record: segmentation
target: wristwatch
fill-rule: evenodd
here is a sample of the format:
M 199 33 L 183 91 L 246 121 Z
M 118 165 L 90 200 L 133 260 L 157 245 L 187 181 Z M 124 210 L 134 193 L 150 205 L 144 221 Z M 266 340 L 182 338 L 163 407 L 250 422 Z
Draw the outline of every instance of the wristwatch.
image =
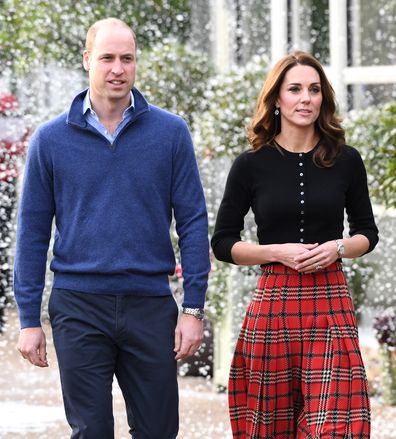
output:
M 345 253 L 345 248 L 342 239 L 339 239 L 335 240 L 337 247 L 337 253 L 340 258 L 342 258 L 343 257 Z
M 203 320 L 205 312 L 204 313 L 204 309 L 200 308 L 193 308 L 183 307 L 182 310 L 183 314 L 186 314 L 191 315 L 198 319 L 199 320 Z

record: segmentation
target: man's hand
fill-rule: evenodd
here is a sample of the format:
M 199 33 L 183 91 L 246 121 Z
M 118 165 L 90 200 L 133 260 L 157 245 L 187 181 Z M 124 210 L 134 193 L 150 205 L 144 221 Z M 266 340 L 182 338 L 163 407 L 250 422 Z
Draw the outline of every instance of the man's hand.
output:
M 175 346 L 174 351 L 177 353 L 174 359 L 178 360 L 186 358 L 194 354 L 199 348 L 203 339 L 203 321 L 201 321 L 192 315 L 182 314 L 179 319 L 175 332 Z
M 35 327 L 33 328 L 27 328 L 21 329 L 17 346 L 18 351 L 21 353 L 22 357 L 26 359 L 31 363 L 39 367 L 48 367 L 46 348 L 46 338 L 44 332 L 41 327 Z

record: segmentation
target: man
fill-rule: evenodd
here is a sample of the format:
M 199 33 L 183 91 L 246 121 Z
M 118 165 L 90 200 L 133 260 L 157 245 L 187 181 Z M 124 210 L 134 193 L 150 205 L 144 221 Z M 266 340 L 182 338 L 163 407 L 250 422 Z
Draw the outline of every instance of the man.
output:
M 111 389 L 114 374 L 117 378 L 125 399 L 130 430 L 134 439 L 175 439 L 178 431 L 178 403 L 176 360 L 192 355 L 199 347 L 203 336 L 202 319 L 209 264 L 206 207 L 188 127 L 181 118 L 149 104 L 134 86 L 136 67 L 136 40 L 133 32 L 122 20 L 107 18 L 94 24 L 88 31 L 83 59 L 84 67 L 89 75 L 89 89 L 76 96 L 68 112 L 41 126 L 33 136 L 28 153 L 18 221 L 15 269 L 15 293 L 20 315 L 21 327 L 18 348 L 24 358 L 36 366 L 47 367 L 45 336 L 40 326 L 40 310 L 48 245 L 53 217 L 56 227 L 51 268 L 54 272 L 54 282 L 49 304 L 49 312 L 60 372 L 66 415 L 72 430 L 72 438 L 114 438 Z M 169 231 L 173 211 L 175 217 L 182 262 L 185 292 L 182 315 L 177 322 L 178 310 L 169 288 L 168 275 L 174 272 L 175 262 Z

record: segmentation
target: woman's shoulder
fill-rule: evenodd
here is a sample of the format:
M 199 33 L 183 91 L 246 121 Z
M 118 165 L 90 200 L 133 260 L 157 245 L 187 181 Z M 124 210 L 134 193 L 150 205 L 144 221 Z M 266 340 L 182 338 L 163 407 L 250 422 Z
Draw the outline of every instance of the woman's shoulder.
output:
M 250 148 L 244 151 L 237 156 L 235 160 L 236 161 L 248 162 L 252 162 L 256 161 L 260 159 L 266 159 L 274 154 L 278 154 L 276 148 L 269 145 L 265 145 L 258 149 L 256 149 Z
M 344 144 L 341 148 L 336 160 L 334 168 L 336 172 L 345 173 L 350 176 L 363 175 L 366 171 L 365 165 L 361 154 L 358 149 L 348 144 Z
M 246 175 L 250 174 L 254 174 L 258 172 L 263 172 L 263 170 L 271 169 L 278 164 L 277 159 L 278 161 L 280 155 L 276 148 L 267 145 L 255 150 L 251 148 L 246 150 L 241 153 L 234 159 L 232 168 L 237 171 Z
M 341 147 L 339 156 L 339 160 L 345 161 L 345 160 L 353 162 L 362 162 L 362 157 L 358 149 L 352 146 L 347 144 L 343 144 Z

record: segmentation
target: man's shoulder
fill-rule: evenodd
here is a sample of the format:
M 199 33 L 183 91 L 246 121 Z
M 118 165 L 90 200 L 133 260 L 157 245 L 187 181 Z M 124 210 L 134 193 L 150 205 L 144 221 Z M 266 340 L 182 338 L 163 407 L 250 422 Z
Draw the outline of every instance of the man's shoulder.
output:
M 67 112 L 64 112 L 38 125 L 34 133 L 33 139 L 40 139 L 40 141 L 51 140 L 58 136 L 65 137 L 65 129 L 67 129 L 67 122 L 66 124 L 67 116 Z
M 64 111 L 56 116 L 42 123 L 38 126 L 37 130 L 44 134 L 48 132 L 53 132 L 53 129 L 54 130 L 58 131 L 67 126 L 66 122 L 67 118 L 67 111 Z
M 184 119 L 180 116 L 163 108 L 157 106 L 150 103 L 149 105 L 148 103 L 149 109 L 149 113 L 152 117 L 157 119 L 162 122 L 170 124 L 174 126 L 185 126 L 187 125 Z

